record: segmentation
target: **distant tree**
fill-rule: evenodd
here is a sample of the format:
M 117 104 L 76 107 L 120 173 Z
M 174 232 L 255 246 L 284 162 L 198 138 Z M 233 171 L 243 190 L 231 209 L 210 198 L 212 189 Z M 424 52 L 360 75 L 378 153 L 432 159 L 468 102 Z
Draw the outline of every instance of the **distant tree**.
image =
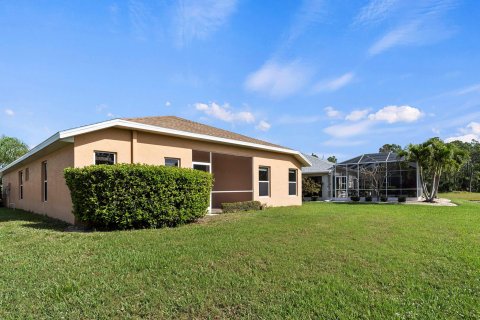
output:
M 317 154 L 313 153 L 310 155 L 316 158 L 319 158 Z
M 439 190 L 444 191 L 459 191 L 480 192 L 480 142 L 473 140 L 470 142 L 453 141 L 451 143 L 468 155 L 467 159 L 457 172 L 448 172 L 444 174 Z
M 328 161 L 332 163 L 337 163 L 338 160 L 337 160 L 336 156 L 331 156 L 327 158 L 327 162 Z
M 321 189 L 321 185 L 313 180 L 312 178 L 308 177 L 304 177 L 302 180 L 302 193 L 304 197 L 313 196 L 317 196 Z
M 388 153 L 390 152 L 399 153 L 403 150 L 401 146 L 396 144 L 384 144 L 380 149 L 379 147 L 379 152 L 382 153 Z
M 18 139 L 13 137 L 9 137 L 2 135 L 0 138 L 0 168 L 1 168 L 7 165 L 23 155 L 28 152 L 29 148 L 25 143 Z
M 417 162 L 419 167 L 420 177 L 424 197 L 426 202 L 433 202 L 437 196 L 441 178 L 444 173 L 448 173 L 457 172 L 467 159 L 467 154 L 452 143 L 444 143 L 440 138 L 432 138 L 421 144 L 410 144 L 405 151 L 400 154 L 405 157 L 407 161 Z

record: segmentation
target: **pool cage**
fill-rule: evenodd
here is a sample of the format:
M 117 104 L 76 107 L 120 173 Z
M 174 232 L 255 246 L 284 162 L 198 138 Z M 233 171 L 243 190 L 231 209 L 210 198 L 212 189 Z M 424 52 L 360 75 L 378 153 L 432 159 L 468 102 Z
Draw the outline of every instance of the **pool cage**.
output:
M 406 162 L 403 157 L 398 156 L 395 152 L 386 153 L 366 154 L 335 165 L 333 172 L 333 198 L 340 200 L 344 199 L 348 199 L 353 196 L 365 197 L 368 196 L 375 198 L 385 197 L 390 198 L 401 196 L 405 196 L 409 198 L 419 198 L 421 195 L 419 184 L 419 175 L 417 163 Z

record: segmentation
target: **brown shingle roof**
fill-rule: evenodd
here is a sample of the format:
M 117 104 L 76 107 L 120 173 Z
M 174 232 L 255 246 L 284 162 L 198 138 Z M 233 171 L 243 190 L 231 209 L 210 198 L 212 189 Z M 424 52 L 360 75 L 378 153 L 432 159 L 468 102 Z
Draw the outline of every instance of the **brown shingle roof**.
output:
M 129 121 L 171 129 L 210 136 L 235 140 L 245 142 L 254 143 L 262 145 L 290 149 L 285 147 L 278 145 L 232 132 L 196 122 L 174 116 L 152 116 L 154 117 L 124 118 L 123 120 Z

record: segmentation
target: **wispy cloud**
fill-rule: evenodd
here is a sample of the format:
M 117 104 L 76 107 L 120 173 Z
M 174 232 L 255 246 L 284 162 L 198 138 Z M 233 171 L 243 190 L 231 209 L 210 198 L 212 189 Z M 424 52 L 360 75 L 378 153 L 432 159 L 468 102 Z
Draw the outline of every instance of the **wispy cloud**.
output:
M 15 115 L 15 112 L 11 109 L 8 108 L 4 110 L 4 112 L 7 116 L 12 117 Z
M 367 53 L 372 56 L 377 55 L 385 51 L 399 46 L 416 45 L 427 45 L 435 43 L 445 39 L 453 35 L 455 31 L 454 27 L 445 25 L 443 15 L 456 6 L 457 0 L 431 0 L 408 5 L 400 6 L 398 1 L 371 1 L 370 4 L 362 9 L 356 21 L 360 21 L 363 23 L 375 21 L 375 22 L 386 21 L 395 27 L 390 29 L 371 45 Z
M 245 82 L 246 89 L 250 91 L 263 93 L 275 98 L 284 98 L 300 91 L 308 82 L 312 75 L 311 68 L 297 60 L 294 60 L 286 63 L 281 63 L 273 61 L 269 61 L 263 65 L 260 69 L 254 72 L 248 76 Z
M 166 101 L 165 104 L 166 107 L 170 107 L 171 106 L 171 102 L 170 101 Z
M 129 19 L 132 26 L 133 32 L 136 38 L 143 41 L 147 39 L 147 35 L 150 21 L 152 17 L 151 13 L 147 6 L 145 5 L 143 1 L 137 0 L 130 0 L 128 4 L 128 9 Z M 116 10 L 113 11 L 113 15 L 118 14 L 118 6 Z
M 325 0 L 303 0 L 303 1 L 299 9 L 295 15 L 286 37 L 286 45 L 290 44 L 298 38 L 308 29 L 317 23 L 322 20 L 325 14 Z
M 454 93 L 457 95 L 464 95 L 472 93 L 480 93 L 480 83 L 478 83 L 458 90 Z
M 345 118 L 346 120 L 351 121 L 357 121 L 365 119 L 370 111 L 370 109 L 365 109 L 361 110 L 355 110 L 350 112 Z
M 228 103 L 221 105 L 214 102 L 208 104 L 204 103 L 195 103 L 195 109 L 211 117 L 225 122 L 234 123 L 251 123 L 255 122 L 255 116 L 249 111 L 242 111 L 238 112 L 234 111 L 232 107 Z
M 176 42 L 178 46 L 182 47 L 197 39 L 207 39 L 212 33 L 216 31 L 227 22 L 229 18 L 235 11 L 237 4 L 237 0 L 205 0 L 201 1 L 197 0 L 178 0 L 176 7 L 176 12 L 174 22 L 176 33 Z
M 347 85 L 353 80 L 355 76 L 353 72 L 349 72 L 347 73 L 342 75 L 336 78 L 321 81 L 314 85 L 313 90 L 315 92 L 334 91 L 338 90 Z
M 400 1 L 398 0 L 370 0 L 368 4 L 361 8 L 359 13 L 354 20 L 354 24 L 363 24 L 363 25 L 376 23 L 385 20 L 389 15 L 394 10 L 396 6 Z

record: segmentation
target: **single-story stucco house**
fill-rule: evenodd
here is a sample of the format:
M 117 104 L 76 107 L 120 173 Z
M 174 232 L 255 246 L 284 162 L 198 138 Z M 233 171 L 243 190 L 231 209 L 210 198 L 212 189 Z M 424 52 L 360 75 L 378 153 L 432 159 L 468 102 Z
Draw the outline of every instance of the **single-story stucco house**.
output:
M 4 203 L 8 206 L 46 215 L 71 223 L 75 223 L 69 189 L 66 185 L 63 172 L 66 167 L 81 167 L 95 164 L 138 163 L 173 166 L 209 171 L 214 175 L 215 181 L 211 196 L 211 209 L 220 208 L 221 203 L 253 200 L 257 200 L 270 206 L 302 205 L 301 167 L 310 166 L 310 161 L 300 152 L 264 141 L 188 120 L 171 116 L 116 119 L 58 132 L 9 165 L 1 169 Z

